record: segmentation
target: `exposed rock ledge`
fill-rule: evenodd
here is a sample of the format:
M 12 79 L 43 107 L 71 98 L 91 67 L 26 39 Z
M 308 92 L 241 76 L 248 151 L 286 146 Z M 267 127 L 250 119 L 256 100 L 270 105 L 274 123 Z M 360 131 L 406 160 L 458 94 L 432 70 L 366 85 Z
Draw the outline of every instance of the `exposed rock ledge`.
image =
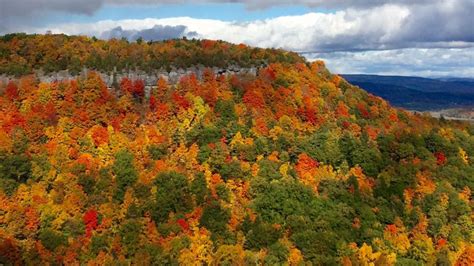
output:
M 206 67 L 200 66 L 196 66 L 186 69 L 173 69 L 169 72 L 164 70 L 157 70 L 151 73 L 136 70 L 134 71 L 112 71 L 108 73 L 99 72 L 101 77 L 108 87 L 112 87 L 114 80 L 119 83 L 122 78 L 127 77 L 133 80 L 140 79 L 144 81 L 147 87 L 152 87 L 156 85 L 158 79 L 162 78 L 166 79 L 168 83 L 175 84 L 184 76 L 193 73 L 195 73 L 199 80 L 201 79 Z M 68 80 L 86 76 L 90 70 L 84 68 L 79 75 L 72 75 L 66 70 L 53 73 L 45 74 L 41 71 L 34 72 L 41 82 L 50 82 Z M 249 74 L 250 75 L 256 76 L 260 67 L 243 68 L 238 66 L 230 66 L 226 68 L 216 68 L 218 67 L 209 68 L 217 75 Z M 0 81 L 4 83 L 17 78 L 3 74 L 0 77 Z

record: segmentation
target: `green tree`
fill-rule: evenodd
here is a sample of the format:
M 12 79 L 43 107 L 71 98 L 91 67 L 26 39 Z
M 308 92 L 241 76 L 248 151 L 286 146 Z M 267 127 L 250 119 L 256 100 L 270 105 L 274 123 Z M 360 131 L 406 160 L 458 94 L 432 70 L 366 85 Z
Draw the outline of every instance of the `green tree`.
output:
M 134 220 L 130 220 L 123 224 L 120 229 L 120 234 L 123 245 L 126 247 L 127 253 L 130 256 L 134 254 L 140 247 L 140 239 L 141 227 L 140 223 Z
M 126 191 L 127 187 L 134 184 L 138 178 L 138 173 L 134 167 L 133 162 L 134 157 L 133 154 L 126 150 L 122 150 L 115 155 L 115 160 L 112 168 L 116 178 L 116 182 L 117 186 L 115 195 L 114 196 L 118 201 L 122 201 Z
M 221 126 L 226 126 L 228 123 L 237 119 L 237 116 L 235 112 L 235 103 L 231 100 L 225 100 L 219 99 L 216 103 L 214 110 L 216 114 L 220 119 L 218 123 Z
M 246 238 L 245 247 L 250 249 L 259 250 L 263 248 L 267 248 L 277 242 L 279 238 L 281 238 L 283 234 L 282 230 L 275 227 L 271 224 L 262 222 L 259 218 L 254 223 L 250 223 L 244 228 L 246 232 Z
M 42 229 L 39 234 L 39 239 L 43 245 L 45 247 L 49 250 L 52 251 L 56 250 L 59 246 L 65 245 L 67 244 L 67 240 L 65 236 L 61 233 L 54 231 L 50 229 L 46 228 L 47 229 Z
M 196 203 L 197 205 L 201 205 L 205 203 L 207 198 L 209 195 L 210 191 L 209 191 L 205 177 L 203 173 L 197 173 L 195 177 L 191 183 L 191 192 L 194 194 Z
M 229 233 L 227 229 L 227 224 L 230 218 L 230 214 L 229 210 L 222 208 L 218 201 L 213 201 L 206 205 L 204 209 L 201 217 L 199 221 L 200 225 L 207 228 L 212 234 L 211 238 L 215 241 L 220 241 L 225 238 L 230 238 Z
M 162 172 L 157 177 L 154 184 L 157 186 L 156 199 L 156 204 L 153 216 L 157 222 L 165 222 L 171 212 L 176 213 L 185 212 L 191 210 L 193 206 L 190 187 L 186 177 L 182 174 L 174 172 Z

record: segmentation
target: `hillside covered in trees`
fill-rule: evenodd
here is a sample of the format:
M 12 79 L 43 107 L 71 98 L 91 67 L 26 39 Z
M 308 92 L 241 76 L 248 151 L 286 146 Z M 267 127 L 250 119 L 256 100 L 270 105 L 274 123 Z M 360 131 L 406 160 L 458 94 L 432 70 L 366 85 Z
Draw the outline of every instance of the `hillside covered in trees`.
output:
M 132 43 L 116 40 L 105 41 L 59 35 L 10 35 L 0 38 L 0 72 L 22 76 L 0 86 L 0 263 L 38 265 L 50 264 L 79 265 L 129 264 L 148 265 L 300 265 L 306 263 L 316 265 L 473 265 L 474 233 L 471 192 L 474 186 L 474 127 L 466 123 L 445 121 L 408 113 L 391 107 L 387 102 L 356 87 L 328 71 L 322 62 L 308 62 L 293 53 L 252 48 L 216 41 L 176 40 L 157 43 Z M 256 75 L 217 75 L 209 69 L 200 80 L 192 73 L 173 85 L 160 78 L 148 97 L 145 93 L 143 81 L 123 78 L 118 89 L 109 89 L 94 71 L 84 78 L 41 84 L 34 75 L 23 75 L 39 68 L 47 71 L 88 68 L 103 71 L 133 67 L 148 69 L 194 64 L 208 66 L 234 64 L 251 65 L 266 63 Z
M 55 35 L 29 35 L 21 34 L 9 34 L 0 37 L 0 74 L 19 76 L 32 73 L 36 70 L 40 69 L 46 73 L 67 70 L 74 75 L 79 73 L 84 67 L 106 73 L 115 70 L 121 71 L 132 70 L 138 70 L 149 72 L 157 69 L 186 68 L 197 65 L 202 65 L 208 67 L 224 67 L 235 65 L 242 67 L 258 66 L 276 62 L 301 63 L 305 60 L 295 53 L 280 50 L 252 48 L 243 44 L 235 45 L 222 41 L 177 39 L 158 42 L 147 42 L 139 41 L 131 43 L 125 39 L 118 40 L 114 39 L 107 41 L 79 36 Z

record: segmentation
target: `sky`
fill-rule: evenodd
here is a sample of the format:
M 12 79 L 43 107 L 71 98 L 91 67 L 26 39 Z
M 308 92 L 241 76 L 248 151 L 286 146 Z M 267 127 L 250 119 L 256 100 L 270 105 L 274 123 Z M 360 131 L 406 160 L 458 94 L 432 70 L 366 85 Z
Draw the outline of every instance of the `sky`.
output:
M 281 48 L 301 53 L 309 60 L 323 59 L 331 72 L 347 74 L 361 73 L 368 74 L 422 76 L 427 77 L 474 77 L 474 0 L 294 0 L 290 1 L 272 0 L 210 0 L 200 1 L 178 0 L 0 0 L 0 34 L 16 32 L 41 33 L 48 31 L 73 35 L 87 35 L 105 39 L 125 37 L 135 41 L 139 36 L 146 40 L 158 40 L 186 37 L 190 38 L 219 39 L 235 43 L 244 43 L 252 46 Z

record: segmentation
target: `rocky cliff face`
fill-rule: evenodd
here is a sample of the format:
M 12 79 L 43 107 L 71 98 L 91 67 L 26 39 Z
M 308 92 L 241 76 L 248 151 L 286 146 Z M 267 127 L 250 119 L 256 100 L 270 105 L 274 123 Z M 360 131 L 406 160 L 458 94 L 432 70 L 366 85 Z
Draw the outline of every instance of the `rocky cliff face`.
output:
M 159 70 L 151 73 L 135 70 L 137 71 L 131 71 L 123 72 L 113 71 L 109 73 L 99 73 L 101 77 L 108 87 L 112 87 L 114 82 L 119 82 L 122 78 L 126 77 L 133 80 L 140 79 L 145 82 L 146 87 L 154 87 L 160 78 L 164 78 L 170 84 L 175 84 L 184 76 L 194 73 L 200 79 L 201 79 L 206 68 L 202 66 L 196 66 L 185 69 L 172 69 L 171 71 Z M 36 71 L 35 74 L 41 82 L 50 82 L 68 80 L 86 76 L 90 70 L 84 68 L 79 75 L 73 75 L 67 71 L 63 71 L 45 74 L 41 71 Z M 236 66 L 231 66 L 226 68 L 219 68 L 215 67 L 210 69 L 217 75 L 249 74 L 254 76 L 257 75 L 259 67 L 243 68 Z M 4 75 L 0 75 L 0 81 L 5 83 L 15 78 L 15 77 Z

